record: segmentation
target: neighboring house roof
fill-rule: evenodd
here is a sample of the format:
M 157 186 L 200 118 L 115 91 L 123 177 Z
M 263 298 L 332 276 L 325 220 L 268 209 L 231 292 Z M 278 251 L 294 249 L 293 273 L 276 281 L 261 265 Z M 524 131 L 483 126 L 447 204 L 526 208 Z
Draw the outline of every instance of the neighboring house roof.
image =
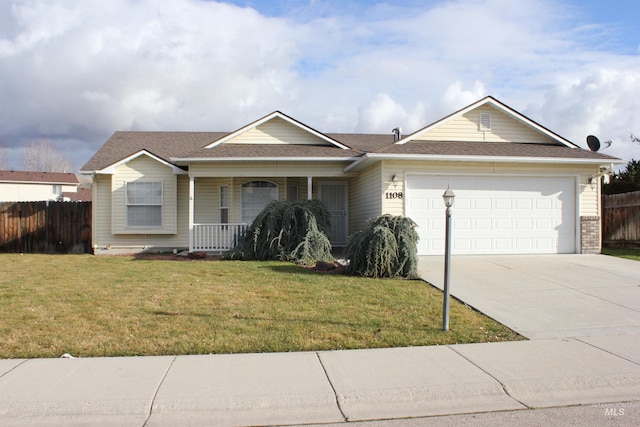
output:
M 78 185 L 79 181 L 74 173 L 46 172 L 18 171 L 0 170 L 0 182 L 23 183 L 59 184 L 74 185 Z
M 393 134 L 369 134 L 321 133 L 277 111 L 233 132 L 116 132 L 98 151 L 82 169 L 83 173 L 99 172 L 103 173 L 143 152 L 172 164 L 184 166 L 191 162 L 216 161 L 300 160 L 305 161 L 340 160 L 354 162 L 345 169 L 351 171 L 381 159 L 416 159 L 498 161 L 530 161 L 569 163 L 617 163 L 617 158 L 583 149 L 489 96 L 395 142 Z M 432 131 L 477 108 L 489 106 L 516 121 L 534 135 L 543 135 L 535 141 L 507 142 L 425 140 L 425 134 L 434 139 Z M 297 144 L 294 137 L 283 141 L 269 134 L 268 126 L 279 121 L 288 123 L 292 131 L 306 140 Z M 249 142 L 254 135 L 264 138 L 271 138 L 271 142 Z M 265 130 L 259 135 L 251 132 L 258 132 L 258 128 Z
M 86 201 L 92 201 L 92 188 L 80 188 L 75 192 L 63 192 L 61 196 L 64 199 L 68 199 L 73 202 Z

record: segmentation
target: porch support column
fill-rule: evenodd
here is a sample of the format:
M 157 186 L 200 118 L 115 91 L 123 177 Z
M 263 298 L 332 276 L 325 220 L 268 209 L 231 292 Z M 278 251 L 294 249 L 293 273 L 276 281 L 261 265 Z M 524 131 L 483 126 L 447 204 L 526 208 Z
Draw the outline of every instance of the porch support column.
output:
M 308 200 L 312 200 L 312 188 L 313 178 L 310 176 L 308 176 L 307 179 L 308 190 L 307 194 L 307 198 Z
M 189 178 L 188 215 L 189 240 L 189 253 L 193 252 L 194 244 L 194 184 L 195 180 L 194 176 L 190 175 Z

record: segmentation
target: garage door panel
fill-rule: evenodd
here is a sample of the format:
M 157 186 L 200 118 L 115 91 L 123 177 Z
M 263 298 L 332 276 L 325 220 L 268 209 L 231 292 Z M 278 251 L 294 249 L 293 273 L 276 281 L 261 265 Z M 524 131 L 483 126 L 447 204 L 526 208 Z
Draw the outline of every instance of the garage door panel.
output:
M 484 218 L 480 219 L 477 219 L 473 221 L 474 227 L 472 227 L 478 230 L 493 230 L 492 221 L 490 218 Z
M 527 199 L 519 198 L 515 200 L 515 209 L 518 210 L 531 210 L 533 206 L 533 201 L 530 199 Z
M 492 206 L 492 202 L 491 198 L 480 198 L 473 200 L 474 208 L 474 209 L 479 210 L 481 210 L 490 211 Z
M 499 197 L 495 199 L 495 209 L 498 210 L 502 210 L 511 211 L 512 209 L 512 199 L 510 198 L 501 198 Z
M 523 218 L 517 218 L 515 222 L 515 228 L 518 229 L 525 229 L 529 231 L 533 229 L 532 222 L 531 218 L 527 218 L 521 219 Z
M 444 250 L 444 220 L 445 210 L 442 199 L 443 192 L 449 186 L 456 194 L 452 223 L 453 253 L 566 253 L 575 251 L 575 179 L 570 177 L 500 177 L 478 176 L 455 177 L 407 175 L 406 214 L 419 224 L 418 231 L 420 235 L 419 254 L 441 254 Z M 422 218 L 429 219 L 423 223 Z

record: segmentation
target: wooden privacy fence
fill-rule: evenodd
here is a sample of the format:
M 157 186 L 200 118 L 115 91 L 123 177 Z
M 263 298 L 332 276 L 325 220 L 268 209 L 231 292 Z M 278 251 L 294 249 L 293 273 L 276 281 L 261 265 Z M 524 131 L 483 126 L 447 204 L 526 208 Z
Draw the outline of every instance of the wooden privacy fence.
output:
M 602 233 L 603 246 L 608 247 L 640 247 L 640 191 L 635 192 L 607 195 L 602 195 L 603 213 L 603 235 Z
M 37 253 L 91 253 L 91 202 L 64 202 L 42 201 L 40 202 L 0 202 L 0 252 Z

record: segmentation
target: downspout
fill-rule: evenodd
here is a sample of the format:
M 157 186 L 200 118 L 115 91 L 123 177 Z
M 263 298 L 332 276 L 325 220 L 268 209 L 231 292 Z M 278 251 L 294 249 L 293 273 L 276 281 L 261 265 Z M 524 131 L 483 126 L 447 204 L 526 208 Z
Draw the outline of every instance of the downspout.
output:
M 189 253 L 193 253 L 194 243 L 194 183 L 195 179 L 190 173 L 189 178 L 189 183 L 188 214 L 189 244 Z
M 98 204 L 97 179 L 96 174 L 94 171 L 91 175 L 92 183 L 92 207 L 91 230 L 91 235 L 92 241 L 91 243 L 94 256 L 97 254 L 98 243 L 97 242 L 97 220 Z

